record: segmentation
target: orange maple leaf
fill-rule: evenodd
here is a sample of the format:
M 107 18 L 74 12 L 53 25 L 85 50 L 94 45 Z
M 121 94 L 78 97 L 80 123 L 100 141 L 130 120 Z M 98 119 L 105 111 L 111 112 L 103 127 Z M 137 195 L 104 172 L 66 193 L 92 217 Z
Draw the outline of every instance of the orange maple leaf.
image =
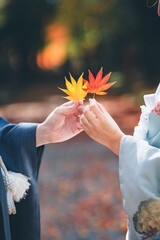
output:
M 115 82 L 109 83 L 107 83 L 110 77 L 111 73 L 111 72 L 104 77 L 102 79 L 103 69 L 104 68 L 101 68 L 96 77 L 95 79 L 94 77 L 90 70 L 89 71 L 89 81 L 88 81 L 84 79 L 83 80 L 86 85 L 87 82 L 87 84 L 86 88 L 83 88 L 83 90 L 89 93 L 100 95 L 104 95 L 108 93 L 104 92 L 105 91 L 109 89 L 114 83 L 115 85 Z

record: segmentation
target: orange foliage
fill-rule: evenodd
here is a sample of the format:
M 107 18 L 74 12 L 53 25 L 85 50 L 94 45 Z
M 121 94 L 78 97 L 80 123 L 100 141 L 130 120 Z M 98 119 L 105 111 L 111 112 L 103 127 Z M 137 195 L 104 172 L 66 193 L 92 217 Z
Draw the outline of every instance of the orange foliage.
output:
M 62 65 L 66 60 L 67 56 L 67 42 L 69 37 L 68 36 L 67 30 L 62 26 L 58 24 L 51 24 L 53 25 L 49 25 L 46 29 L 46 35 L 45 39 L 48 44 L 47 45 L 44 49 L 38 52 L 37 57 L 37 63 L 38 67 L 44 70 L 49 70 L 57 67 Z
M 88 82 L 85 80 L 84 79 L 84 83 L 89 83 L 87 84 L 87 88 L 84 89 L 84 91 L 86 91 L 90 93 L 93 93 L 99 95 L 104 95 L 107 93 L 103 91 L 105 91 L 109 89 L 115 82 L 111 83 L 107 83 L 110 77 L 111 73 L 107 74 L 102 80 L 102 75 L 103 71 L 102 68 L 101 68 L 96 77 L 95 79 L 94 77 L 90 70 L 89 71 L 89 82 Z

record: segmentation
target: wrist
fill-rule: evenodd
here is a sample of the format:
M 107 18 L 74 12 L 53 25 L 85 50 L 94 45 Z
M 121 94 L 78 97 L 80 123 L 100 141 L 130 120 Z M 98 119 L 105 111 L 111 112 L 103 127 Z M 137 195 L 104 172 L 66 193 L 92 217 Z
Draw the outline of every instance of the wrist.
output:
M 36 147 L 38 147 L 42 145 L 44 145 L 50 143 L 50 141 L 48 131 L 44 123 L 42 123 L 37 126 L 36 135 Z
M 113 136 L 111 140 L 107 145 L 109 145 L 106 147 L 110 148 L 111 151 L 115 153 L 115 154 L 119 156 L 120 151 L 120 147 L 121 143 L 122 140 L 125 135 L 121 130 L 120 132 L 119 132 L 115 134 L 113 134 Z
M 115 144 L 114 153 L 118 155 L 119 157 L 120 151 L 121 142 L 123 138 L 123 137 L 126 135 L 122 132 L 121 131 L 117 137 Z

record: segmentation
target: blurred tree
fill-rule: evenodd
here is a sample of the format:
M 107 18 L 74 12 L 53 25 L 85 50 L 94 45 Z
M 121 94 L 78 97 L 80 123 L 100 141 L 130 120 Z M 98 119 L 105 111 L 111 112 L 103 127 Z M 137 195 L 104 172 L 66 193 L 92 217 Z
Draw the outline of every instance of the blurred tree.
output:
M 89 1 L 81 0 L 72 0 L 68 1 L 64 0 L 58 5 L 55 19 L 54 21 L 66 27 L 70 35 L 70 39 L 68 42 L 68 58 L 72 72 L 82 71 L 86 72 L 88 68 L 94 69 L 95 73 L 99 70 L 101 66 L 105 66 L 105 71 L 123 71 L 128 72 L 128 69 L 132 68 L 135 52 L 136 44 L 138 43 L 137 34 L 140 29 L 138 25 L 138 17 L 136 13 L 136 6 L 135 2 L 124 0 L 123 2 L 119 0 L 87 0 Z
M 44 0 L 38 1 L 40 0 L 15 0 L 9 1 L 4 0 L 0 6 L 0 50 L 1 54 L 0 59 L 0 65 L 1 85 L 5 84 L 7 79 L 9 82 L 13 81 L 13 85 L 17 87 L 19 83 L 23 84 L 27 81 L 31 81 L 33 80 L 30 74 L 32 69 L 36 70 L 36 60 L 35 62 L 37 51 L 44 45 L 43 38 L 43 33 L 42 31 L 45 24 L 51 19 L 53 19 L 54 15 L 55 4 L 49 4 Z
M 159 62 L 160 42 L 160 18 L 158 17 L 157 10 L 158 6 L 157 5 L 153 8 L 150 9 L 146 7 L 146 1 L 144 0 L 142 1 L 137 1 L 137 12 L 139 16 L 139 24 L 140 26 L 139 37 L 141 44 L 141 55 L 143 58 L 143 62 L 142 64 L 145 69 L 146 74 L 149 74 L 148 80 L 152 85 L 153 83 L 152 79 L 154 79 L 155 77 L 156 82 L 159 82 L 160 73 Z M 153 1 L 150 2 L 153 3 Z
M 137 0 L 133 1 L 123 0 L 125 1 L 115 0 L 91 0 L 85 1 L 71 0 L 68 2 L 67 0 L 63 0 L 57 9 L 56 19 L 54 20 L 64 25 L 70 33 L 70 40 L 68 43 L 68 58 L 71 64 L 72 71 L 86 71 L 88 67 L 94 69 L 96 73 L 101 66 L 105 66 L 106 71 L 117 71 L 124 72 L 124 78 L 127 92 L 137 81 L 150 81 L 148 73 L 156 78 L 153 79 L 156 83 L 156 79 L 160 74 L 158 63 L 158 54 L 160 46 L 160 33 L 158 30 L 160 21 L 157 15 L 156 9 L 148 9 L 145 0 L 141 1 Z
M 60 76 L 69 71 L 78 76 L 80 72 L 85 71 L 89 68 L 93 71 L 97 72 L 101 66 L 105 66 L 105 72 L 113 71 L 122 73 L 121 77 L 125 91 L 138 88 L 137 82 L 143 81 L 150 83 L 152 78 L 152 84 L 158 83 L 160 74 L 158 59 L 159 59 L 160 43 L 160 20 L 157 15 L 157 8 L 148 9 L 146 5 L 146 0 L 139 1 L 117 0 L 56 0 L 0 0 L 0 49 L 1 53 L 0 58 L 0 80 L 1 87 L 6 84 L 17 87 L 21 84 L 28 84 L 32 83 L 38 79 L 37 73 L 43 73 L 43 76 L 49 72 L 53 74 L 54 70 L 61 69 L 56 73 Z M 41 70 L 38 69 L 37 64 Z

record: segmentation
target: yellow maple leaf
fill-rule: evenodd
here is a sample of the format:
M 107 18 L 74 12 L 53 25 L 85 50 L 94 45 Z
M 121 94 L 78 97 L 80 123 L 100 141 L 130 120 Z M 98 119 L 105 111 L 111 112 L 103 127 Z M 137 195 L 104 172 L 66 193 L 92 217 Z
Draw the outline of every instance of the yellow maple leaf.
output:
M 65 97 L 63 97 L 69 100 L 73 100 L 76 101 L 81 100 L 85 100 L 85 98 L 88 92 L 83 90 L 87 88 L 87 83 L 83 84 L 83 72 L 82 74 L 79 78 L 77 82 L 76 81 L 72 76 L 70 73 L 70 76 L 71 82 L 68 81 L 66 77 L 65 76 L 66 87 L 67 89 L 58 88 L 67 94 L 69 96 Z

